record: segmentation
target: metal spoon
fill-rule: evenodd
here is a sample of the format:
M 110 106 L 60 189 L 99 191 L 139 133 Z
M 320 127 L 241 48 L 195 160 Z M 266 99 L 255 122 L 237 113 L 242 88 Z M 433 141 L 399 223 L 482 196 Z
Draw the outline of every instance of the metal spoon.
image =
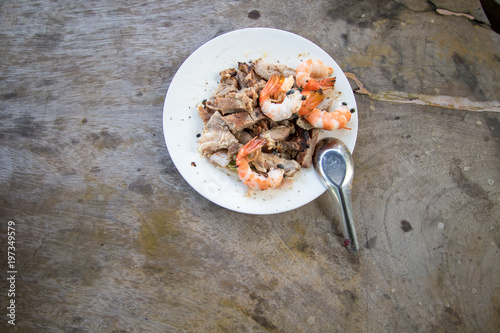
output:
M 353 161 L 351 153 L 348 148 L 341 140 L 333 138 L 325 138 L 317 142 L 313 161 L 316 172 L 320 180 L 331 195 L 338 209 L 344 233 L 344 246 L 350 252 L 355 254 L 358 250 L 358 242 L 353 219 L 351 196 L 351 189 L 354 171 Z

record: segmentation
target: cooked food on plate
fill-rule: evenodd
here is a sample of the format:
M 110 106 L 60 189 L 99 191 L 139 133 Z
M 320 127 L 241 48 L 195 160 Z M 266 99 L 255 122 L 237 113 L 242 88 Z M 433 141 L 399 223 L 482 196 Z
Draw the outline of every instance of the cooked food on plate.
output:
M 237 68 L 229 68 L 220 72 L 220 83 L 210 97 L 198 105 L 198 112 L 204 123 L 204 129 L 198 141 L 198 151 L 212 162 L 222 167 L 236 171 L 241 181 L 253 190 L 262 190 L 279 187 L 285 178 L 291 178 L 302 168 L 309 168 L 312 163 L 312 158 L 320 129 L 331 131 L 346 127 L 351 117 L 351 112 L 345 103 L 336 103 L 341 96 L 334 91 L 335 80 L 332 69 L 319 60 L 311 59 L 302 62 L 295 70 L 281 64 L 270 64 L 261 58 L 250 62 L 239 62 Z

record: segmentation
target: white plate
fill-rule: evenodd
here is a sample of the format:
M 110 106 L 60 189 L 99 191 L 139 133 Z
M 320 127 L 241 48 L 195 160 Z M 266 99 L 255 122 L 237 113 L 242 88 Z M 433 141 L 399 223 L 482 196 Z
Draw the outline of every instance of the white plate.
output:
M 163 127 L 166 144 L 170 155 L 176 167 L 187 182 L 201 195 L 218 205 L 237 212 L 252 214 L 271 214 L 289 211 L 309 203 L 321 195 L 326 190 L 318 179 L 313 168 L 303 169 L 293 177 L 293 181 L 284 185 L 280 188 L 261 191 L 252 191 L 231 173 L 212 164 L 197 151 L 197 135 L 203 132 L 203 123 L 197 112 L 197 105 L 204 99 L 208 99 L 219 83 L 219 71 L 228 68 L 237 68 L 237 63 L 250 61 L 263 57 L 267 62 L 284 64 L 295 69 L 301 61 L 311 58 L 320 60 L 335 70 L 333 74 L 336 78 L 335 89 L 341 93 L 336 103 L 348 102 L 348 107 L 357 109 L 348 124 L 352 130 L 343 129 L 331 132 L 323 131 L 319 137 L 332 136 L 340 139 L 353 151 L 358 129 L 358 113 L 355 99 L 349 82 L 338 65 L 325 51 L 305 38 L 285 31 L 266 28 L 252 28 L 233 31 L 217 37 L 204 44 L 188 57 L 176 73 L 169 87 L 164 104 L 163 117 Z

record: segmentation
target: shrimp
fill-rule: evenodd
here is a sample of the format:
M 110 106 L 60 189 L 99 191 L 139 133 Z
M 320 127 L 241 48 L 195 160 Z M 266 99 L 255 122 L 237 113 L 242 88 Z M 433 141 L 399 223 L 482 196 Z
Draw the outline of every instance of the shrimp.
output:
M 313 127 L 331 131 L 337 129 L 346 128 L 345 126 L 351 117 L 351 113 L 347 106 L 343 105 L 338 109 L 329 112 L 320 110 L 316 108 L 324 99 L 324 94 L 317 92 L 307 93 L 307 99 L 302 104 L 302 106 L 298 113 L 299 115 L 304 117 Z
M 283 75 L 273 74 L 263 89 L 260 95 L 259 100 L 262 112 L 274 121 L 279 121 L 288 119 L 298 112 L 302 104 L 302 96 L 299 91 L 295 91 L 291 89 L 295 83 L 292 75 L 286 78 Z
M 237 156 L 236 161 L 237 168 L 239 177 L 242 182 L 254 190 L 260 189 L 261 190 L 265 190 L 269 188 L 273 188 L 279 186 L 283 180 L 284 170 L 280 169 L 272 169 L 266 174 L 260 174 L 254 171 L 250 166 L 250 162 L 256 158 L 261 151 L 261 148 L 267 144 L 267 140 L 261 137 L 256 136 L 241 148 Z
M 297 67 L 296 72 L 296 77 L 297 85 L 305 90 L 315 91 L 322 89 L 329 89 L 333 88 L 336 80 L 336 78 L 327 78 L 333 73 L 333 69 L 325 65 L 322 61 L 310 59 L 303 62 Z
M 346 127 L 347 122 L 351 119 L 351 112 L 346 106 L 342 105 L 341 107 L 337 109 L 330 112 L 320 110 L 315 108 L 308 114 L 304 117 L 310 124 L 316 128 L 320 128 L 330 131 L 343 128 L 350 129 Z

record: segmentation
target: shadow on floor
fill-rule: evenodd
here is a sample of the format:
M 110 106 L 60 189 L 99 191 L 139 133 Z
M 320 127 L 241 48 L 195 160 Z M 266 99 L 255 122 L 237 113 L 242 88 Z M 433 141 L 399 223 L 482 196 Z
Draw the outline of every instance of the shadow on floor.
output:
M 480 0 L 480 2 L 487 17 L 490 22 L 491 28 L 496 32 L 500 34 L 500 2 L 495 0 Z

